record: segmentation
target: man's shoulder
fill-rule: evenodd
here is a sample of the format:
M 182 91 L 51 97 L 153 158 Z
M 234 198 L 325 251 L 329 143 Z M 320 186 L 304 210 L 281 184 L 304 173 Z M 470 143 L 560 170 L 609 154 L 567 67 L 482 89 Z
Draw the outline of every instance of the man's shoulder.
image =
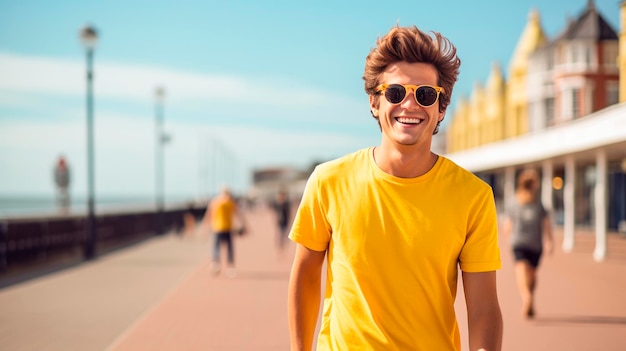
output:
M 320 176 L 325 176 L 342 175 L 351 170 L 354 170 L 357 165 L 366 163 L 368 159 L 368 153 L 369 147 L 352 152 L 340 157 L 322 163 L 316 166 L 316 173 Z
M 235 202 L 233 199 L 219 195 L 220 196 L 217 196 L 211 200 L 211 204 L 215 206 L 221 206 L 229 204 L 235 204 Z
M 439 156 L 443 158 L 443 163 L 445 172 L 452 176 L 455 182 L 461 183 L 467 185 L 475 186 L 477 188 L 487 189 L 491 189 L 491 185 L 472 172 L 461 166 L 456 163 L 450 159 L 444 156 Z

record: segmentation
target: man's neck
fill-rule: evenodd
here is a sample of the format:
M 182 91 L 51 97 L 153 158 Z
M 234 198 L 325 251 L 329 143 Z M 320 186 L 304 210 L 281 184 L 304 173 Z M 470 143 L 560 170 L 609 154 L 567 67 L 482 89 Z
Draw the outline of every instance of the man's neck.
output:
M 436 154 L 432 153 L 429 148 L 418 149 L 418 146 L 396 147 L 390 147 L 387 145 L 381 145 L 373 149 L 374 157 L 375 162 L 384 172 L 397 177 L 404 178 L 414 178 L 422 175 L 428 172 L 435 164 L 438 158 Z

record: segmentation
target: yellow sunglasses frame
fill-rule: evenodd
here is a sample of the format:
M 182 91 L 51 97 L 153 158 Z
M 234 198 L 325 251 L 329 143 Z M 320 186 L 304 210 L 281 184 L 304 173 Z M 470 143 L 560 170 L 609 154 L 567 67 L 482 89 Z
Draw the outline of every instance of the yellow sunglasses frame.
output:
M 377 86 L 375 90 L 383 95 L 385 91 L 389 86 L 394 85 L 399 85 L 405 88 L 405 95 L 400 102 L 395 104 L 390 102 L 387 100 L 390 104 L 394 105 L 398 105 L 405 101 L 407 96 L 409 93 L 409 89 L 412 89 L 414 98 L 417 104 L 423 107 L 429 107 L 435 105 L 439 99 L 440 94 L 445 91 L 443 87 L 436 86 L 424 84 L 425 85 L 419 85 L 403 84 L 393 83 L 391 84 L 381 84 Z M 429 105 L 424 105 L 420 103 L 417 99 L 416 92 L 421 87 L 429 87 L 434 89 L 437 93 L 437 97 L 433 104 Z

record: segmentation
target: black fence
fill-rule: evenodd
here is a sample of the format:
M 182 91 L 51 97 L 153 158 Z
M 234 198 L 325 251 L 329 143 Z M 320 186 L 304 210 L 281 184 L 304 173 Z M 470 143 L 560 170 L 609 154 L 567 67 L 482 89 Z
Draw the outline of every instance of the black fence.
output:
M 95 221 L 95 242 L 88 242 L 89 238 L 87 231 L 87 216 L 67 215 L 41 216 L 24 218 L 0 219 L 0 277 L 17 272 L 26 271 L 28 267 L 51 265 L 60 261 L 78 261 L 85 260 L 87 247 L 91 244 L 95 247 L 95 257 L 146 239 L 162 233 L 167 233 L 173 231 L 180 232 L 183 227 L 184 215 L 192 214 L 197 220 L 206 212 L 204 207 L 185 206 L 180 208 L 166 209 L 157 217 L 155 210 L 136 211 L 119 213 L 97 214 Z

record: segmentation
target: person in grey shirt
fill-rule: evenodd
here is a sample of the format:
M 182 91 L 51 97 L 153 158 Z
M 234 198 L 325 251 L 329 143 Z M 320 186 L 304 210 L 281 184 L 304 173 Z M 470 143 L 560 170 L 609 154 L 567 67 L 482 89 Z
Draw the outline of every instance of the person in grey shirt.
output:
M 533 318 L 535 314 L 534 301 L 534 292 L 536 287 L 538 266 L 543 252 L 552 253 L 553 245 L 552 226 L 547 212 L 538 197 L 539 187 L 539 173 L 533 169 L 525 169 L 518 176 L 515 199 L 506 211 L 506 218 L 503 224 L 503 234 L 509 236 L 515 261 L 515 268 L 518 288 L 521 296 L 523 305 L 522 314 L 527 318 Z

